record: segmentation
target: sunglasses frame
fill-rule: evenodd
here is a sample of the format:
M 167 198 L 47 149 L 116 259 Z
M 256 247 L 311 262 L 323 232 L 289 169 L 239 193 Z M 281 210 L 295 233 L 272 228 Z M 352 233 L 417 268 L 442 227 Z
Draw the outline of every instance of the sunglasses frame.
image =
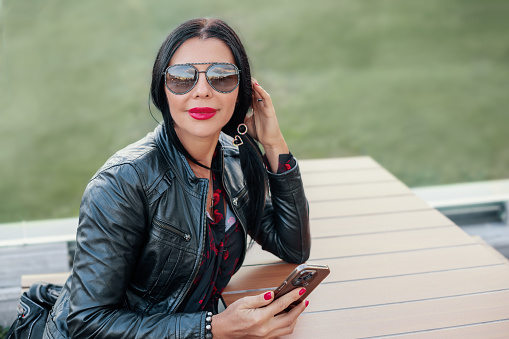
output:
M 167 67 L 165 71 L 162 73 L 165 79 L 165 85 L 168 90 L 172 93 L 176 95 L 183 95 L 189 93 L 196 85 L 199 79 L 199 73 L 205 73 L 205 77 L 209 85 L 216 91 L 220 93 L 224 93 L 225 94 L 233 92 L 238 86 L 240 82 L 240 77 L 239 75 L 241 71 L 236 65 L 231 63 L 225 62 L 214 62 L 208 63 L 190 63 L 178 64 L 172 65 Z M 169 69 L 175 66 L 189 66 L 195 69 L 197 73 L 197 75 L 193 84 L 190 89 L 185 92 L 180 93 L 176 92 L 170 89 L 167 84 L 167 79 L 166 75 Z M 237 76 L 237 83 L 233 89 L 229 91 L 221 91 L 215 88 L 211 83 L 207 74 L 207 73 L 211 67 L 216 65 L 229 65 L 233 66 L 236 72 L 235 73 Z M 211 65 L 204 71 L 200 71 L 193 65 Z

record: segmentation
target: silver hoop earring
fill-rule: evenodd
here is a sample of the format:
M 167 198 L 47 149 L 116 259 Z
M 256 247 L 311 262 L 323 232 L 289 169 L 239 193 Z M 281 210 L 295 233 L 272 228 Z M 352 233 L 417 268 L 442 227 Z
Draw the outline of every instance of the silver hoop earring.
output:
M 237 131 L 239 135 L 243 135 L 247 133 L 248 129 L 247 125 L 243 123 L 242 123 L 238 125 L 237 130 Z

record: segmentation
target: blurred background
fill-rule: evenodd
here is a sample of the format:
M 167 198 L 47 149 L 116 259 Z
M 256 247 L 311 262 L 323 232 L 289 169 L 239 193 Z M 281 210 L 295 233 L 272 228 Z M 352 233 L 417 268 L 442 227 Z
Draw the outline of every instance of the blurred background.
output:
M 506 215 L 509 192 L 509 114 L 509 0 L 322 0 L 318 1 L 264 0 L 245 2 L 229 0 L 201 1 L 137 0 L 83 1 L 43 0 L 0 0 L 0 225 L 0 338 L 15 316 L 20 293 L 20 275 L 36 273 L 67 272 L 72 261 L 74 230 L 82 194 L 88 181 L 102 164 L 116 151 L 146 135 L 157 124 L 149 114 L 148 99 L 151 70 L 158 48 L 169 32 L 184 20 L 202 16 L 223 18 L 240 34 L 250 57 L 253 75 L 272 96 L 284 134 L 293 154 L 302 159 L 367 155 L 373 158 L 432 205 L 461 225 L 461 217 L 478 225 L 465 228 L 470 234 L 480 234 L 509 258 L 509 231 Z M 40 238 L 37 243 L 27 246 L 29 235 Z M 152 106 L 153 115 L 161 121 L 160 113 Z M 59 239 L 63 229 L 71 235 Z
M 82 193 L 90 177 L 114 152 L 139 139 L 156 126 L 147 106 L 152 63 L 160 45 L 170 31 L 184 20 L 201 16 L 218 17 L 227 21 L 241 35 L 251 60 L 253 74 L 273 98 L 283 131 L 292 152 L 300 159 L 369 155 L 411 187 L 509 178 L 508 116 L 509 96 L 509 2 L 502 0 L 441 0 L 411 1 L 323 0 L 316 2 L 290 0 L 241 2 L 231 0 L 201 1 L 125 0 L 121 1 L 3 0 L 0 4 L 1 35 L 0 68 L 0 222 L 69 217 L 77 216 Z M 155 117 L 160 120 L 160 113 L 152 106 Z

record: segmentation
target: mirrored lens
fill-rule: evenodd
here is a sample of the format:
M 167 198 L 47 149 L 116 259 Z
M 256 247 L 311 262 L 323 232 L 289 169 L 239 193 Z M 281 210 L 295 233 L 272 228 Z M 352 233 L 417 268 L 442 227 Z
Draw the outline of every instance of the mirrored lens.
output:
M 212 66 L 208 69 L 206 74 L 209 82 L 212 87 L 218 91 L 223 92 L 230 92 L 234 90 L 237 86 L 239 82 L 238 71 L 234 65 L 230 64 L 217 64 Z
M 195 68 L 187 65 L 176 65 L 168 68 L 166 72 L 166 84 L 168 88 L 172 91 L 176 93 L 185 93 L 189 91 L 194 85 L 196 78 L 197 73 Z

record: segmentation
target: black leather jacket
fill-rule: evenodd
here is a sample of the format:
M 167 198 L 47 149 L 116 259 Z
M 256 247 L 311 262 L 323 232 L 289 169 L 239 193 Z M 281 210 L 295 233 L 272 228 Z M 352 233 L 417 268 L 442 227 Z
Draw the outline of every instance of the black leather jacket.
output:
M 183 155 L 168 143 L 164 127 L 158 126 L 153 133 L 113 155 L 90 181 L 85 191 L 81 205 L 74 267 L 47 321 L 44 338 L 201 338 L 205 337 L 205 312 L 191 313 L 174 313 L 190 288 L 198 270 L 204 245 L 206 222 L 205 207 L 208 181 L 195 176 Z M 310 248 L 308 206 L 298 166 L 282 174 L 268 174 L 270 189 L 262 221 L 262 231 L 257 241 L 262 247 L 288 262 L 301 263 L 308 259 Z M 231 137 L 221 134 L 220 140 L 223 154 L 223 183 L 230 205 L 240 221 L 247 241 L 245 207 L 249 200 L 241 170 L 237 147 L 231 145 Z M 244 260 L 245 251 L 241 254 L 240 263 Z

